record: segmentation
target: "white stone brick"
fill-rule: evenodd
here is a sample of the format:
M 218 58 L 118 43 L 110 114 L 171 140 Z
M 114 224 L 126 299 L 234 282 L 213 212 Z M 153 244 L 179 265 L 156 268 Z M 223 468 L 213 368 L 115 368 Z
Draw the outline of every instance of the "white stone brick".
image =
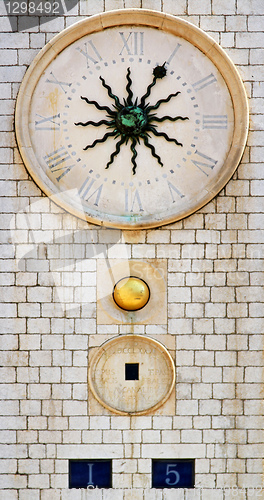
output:
M 248 472 L 262 472 L 262 460 L 258 459 L 246 459 L 247 467 Z M 244 461 L 242 460 L 240 461 L 244 463 Z
M 200 382 L 201 378 L 201 369 L 198 367 L 193 367 L 188 366 L 184 367 L 178 367 L 177 370 L 177 382 L 190 382 L 188 383 L 195 382 Z
M 109 429 L 110 427 L 110 418 L 106 416 L 91 416 L 90 419 L 90 429 Z
M 219 415 L 220 411 L 221 411 L 221 402 L 217 400 L 200 400 L 199 403 L 199 415 Z
M 26 395 L 26 385 L 24 384 L 1 384 L 0 387 L 0 398 L 8 400 L 9 399 L 25 399 Z
M 211 399 L 212 397 L 212 384 L 207 384 L 201 383 L 203 384 L 193 384 L 192 388 L 193 394 L 193 398 L 196 399 Z
M 166 430 L 162 431 L 161 432 L 161 442 L 164 443 L 180 443 L 181 441 L 181 435 L 180 430 Z
M 76 459 L 76 456 L 81 459 L 82 458 L 101 458 L 102 456 L 106 458 L 118 458 L 123 455 L 123 445 L 117 444 L 111 444 L 113 445 L 105 444 L 101 445 L 95 444 L 90 445 L 86 444 L 71 445 L 67 444 L 68 445 L 58 445 L 57 450 L 57 457 L 65 459 L 66 458 L 71 458 Z
M 190 334 L 192 333 L 192 321 L 189 319 L 180 319 L 176 318 L 178 319 L 172 319 L 168 321 L 168 333 L 173 334 L 183 333 Z
M 49 399 L 47 400 L 42 401 L 42 415 L 53 416 L 58 416 L 62 415 L 62 401 L 57 400 L 53 399 L 51 402 Z
M 40 348 L 40 335 L 37 334 L 25 335 L 24 334 L 19 336 L 20 345 L 20 349 L 23 350 L 39 350 Z
M 122 435 L 121 431 L 117 430 L 104 430 L 103 433 L 103 443 L 122 443 Z
M 87 415 L 87 402 L 85 401 L 64 401 L 63 404 L 63 413 L 65 416 L 78 415 Z
M 218 318 L 214 320 L 215 328 L 215 333 L 221 334 L 224 333 L 233 333 L 235 330 L 235 321 L 232 319 L 222 318 Z
M 213 384 L 213 397 L 217 399 L 220 398 L 218 399 L 231 398 L 229 399 L 235 398 L 235 384 L 231 383 L 224 383 L 222 384 Z
M 252 453 L 253 453 L 255 458 L 262 458 L 263 454 L 263 445 L 262 443 L 260 444 L 256 444 L 249 446 L 245 444 L 243 445 L 238 445 L 238 458 L 252 458 Z M 250 452 L 251 449 L 251 454 Z
M 3 350 L 14 350 L 18 349 L 18 335 L 6 335 L 2 334 L 0 337 L 0 349 Z
M 31 351 L 30 354 L 30 366 L 51 366 L 51 351 Z
M 72 416 L 74 417 L 69 417 L 69 428 L 72 429 L 85 429 L 85 430 L 89 428 L 89 421 L 88 417 L 83 417 L 85 416 L 80 417 L 76 416 L 77 417 Z
M 189 430 L 182 430 L 181 433 L 181 442 L 184 443 L 201 443 L 202 441 L 202 431 L 200 430 L 191 429 Z
M 176 340 L 177 345 L 177 349 L 183 349 L 190 350 L 188 349 L 195 350 L 204 349 L 204 336 L 200 335 L 182 335 L 178 334 Z
M 192 424 L 192 417 L 186 416 L 174 416 L 173 419 L 173 428 L 176 429 L 190 428 Z
M 53 358 L 53 365 L 56 366 L 72 366 L 72 353 L 71 351 L 67 352 L 59 350 L 53 350 L 52 356 Z M 55 348 L 57 345 L 57 343 L 55 343 Z
M 169 445 L 159 444 L 146 444 L 142 445 L 142 454 L 143 458 L 151 458 L 154 456 L 157 458 L 163 458 L 166 449 L 166 458 L 175 458 L 175 456 L 182 458 L 186 458 L 190 456 L 194 458 L 200 458 L 205 456 L 205 451 L 206 449 L 204 444 L 188 444 L 173 444 Z
M 164 500 L 184 500 L 184 490 L 182 489 L 165 489 L 163 493 L 165 494 L 163 496 Z
M 162 416 L 154 416 L 153 419 L 153 428 L 156 429 L 171 429 L 172 427 L 172 417 Z
M 224 400 L 223 403 L 223 408 L 222 413 L 225 415 L 239 415 L 243 413 L 243 402 L 239 400 Z
M 193 332 L 196 333 L 210 334 L 213 333 L 213 321 L 212 319 L 208 319 L 198 318 L 200 319 L 195 319 L 194 322 Z
M 152 231 L 147 232 L 147 243 L 161 243 L 165 244 L 170 243 L 170 234 L 171 234 L 169 230 L 158 230 L 154 231 L 150 230 Z
M 139 458 L 142 456 L 141 451 L 141 445 L 139 444 L 132 443 L 128 443 L 124 445 L 124 457 L 127 458 L 131 459 L 132 458 Z
M 198 413 L 198 401 L 192 400 L 191 401 L 185 400 L 178 400 L 177 402 L 177 406 L 176 411 L 177 415 L 197 415 Z
M 174 244 L 170 244 L 166 243 L 168 244 L 157 244 L 156 247 L 157 254 L 157 258 L 161 258 L 178 259 L 180 258 L 180 245 Z
M 34 400 L 28 400 L 26 401 L 21 401 L 20 404 L 20 411 L 21 415 L 28 415 L 26 416 L 35 415 L 40 415 L 41 409 L 41 405 L 40 401 Z
M 140 443 L 142 438 L 141 431 L 139 430 L 124 430 L 123 432 L 123 436 L 124 442 L 128 443 L 132 443 L 132 444 L 136 443 Z
M 188 7 L 188 14 L 201 14 L 205 15 L 207 14 L 211 14 L 211 2 L 208 0 L 202 0 L 197 6 L 197 2 L 194 1 L 196 0 L 189 0 Z
M 45 350 L 62 350 L 63 348 L 63 336 L 61 335 L 56 335 L 52 334 L 54 335 L 42 335 L 42 349 Z M 56 363 L 56 362 L 54 363 L 55 365 Z M 54 358 L 53 361 L 54 362 Z
M 245 384 L 237 384 L 237 396 L 242 399 L 246 398 L 250 400 L 251 399 L 261 398 L 261 385 L 256 383 L 252 383 L 248 384 L 244 383 Z
M 203 312 L 204 308 L 203 304 L 198 304 L 192 303 L 194 304 L 186 304 L 186 317 L 192 318 L 196 318 L 202 316 L 203 316 Z
M 207 366 L 212 366 L 214 363 L 214 353 L 212 350 L 211 352 L 205 351 L 199 351 L 195 352 L 195 365 L 202 366 L 202 367 Z
M 217 318 L 226 316 L 226 305 L 221 303 L 208 303 L 206 304 L 205 305 L 205 316 L 208 317 L 215 317 Z
M 129 429 L 130 427 L 130 422 L 128 417 L 116 416 L 115 417 L 111 417 L 111 428 L 114 429 Z
M 209 416 L 194 416 L 193 421 L 193 427 L 197 429 L 200 429 L 211 428 L 211 417 Z M 205 472 L 204 470 L 200 471 L 201 472 Z
M 84 367 L 63 367 L 62 370 L 62 382 L 67 383 L 71 383 L 76 382 L 80 383 L 81 382 L 87 382 L 87 369 Z
M 204 303 L 209 301 L 210 299 L 210 288 L 208 287 L 193 287 L 192 290 L 192 300 L 198 303 Z
M 161 441 L 161 434 L 159 430 L 143 430 L 142 433 L 142 442 L 145 443 L 160 443 Z
M 131 417 L 131 421 L 130 426 L 131 429 L 151 429 L 152 427 L 152 421 L 151 417 L 147 416 L 138 416 L 134 417 Z M 159 419 L 161 418 L 163 417 L 159 417 Z
M 68 429 L 68 418 L 64 417 L 54 417 L 50 416 L 52 417 L 48 417 L 48 426 L 50 430 L 63 430 Z
M 264 8 L 262 3 L 261 0 L 251 0 L 250 3 L 245 0 L 238 0 L 237 5 L 237 13 L 240 14 L 244 14 L 257 16 L 259 14 L 263 14 L 264 12 Z
M 185 384 L 177 383 L 176 390 L 176 398 L 179 399 L 191 399 L 191 387 L 189 384 Z
M 219 367 L 203 367 L 202 370 L 202 378 L 203 382 L 208 383 L 217 382 L 221 382 L 222 380 L 222 369 Z
M 223 370 L 223 382 L 230 382 L 228 383 L 235 382 L 242 382 L 243 380 L 244 375 L 244 371 L 242 367 L 241 368 L 237 367 L 224 367 Z
M 49 488 L 50 485 L 49 476 L 48 474 L 32 474 L 34 475 L 29 475 L 28 482 L 28 488 Z

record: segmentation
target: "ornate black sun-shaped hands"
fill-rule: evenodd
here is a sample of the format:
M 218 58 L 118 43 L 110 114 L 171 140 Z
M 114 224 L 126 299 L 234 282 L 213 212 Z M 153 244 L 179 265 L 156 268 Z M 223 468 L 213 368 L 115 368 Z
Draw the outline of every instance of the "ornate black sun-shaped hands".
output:
M 115 103 L 112 109 L 107 106 L 101 106 L 97 102 L 81 96 L 81 99 L 101 110 L 107 112 L 107 118 L 97 122 L 91 121 L 74 123 L 84 127 L 90 125 L 97 127 L 102 125 L 106 125 L 108 129 L 114 129 L 105 134 L 101 139 L 96 139 L 92 144 L 88 144 L 83 150 L 87 150 L 94 147 L 99 143 L 105 142 L 109 137 L 120 138 L 116 144 L 115 150 L 110 156 L 110 158 L 105 168 L 107 169 L 114 162 L 114 158 L 119 154 L 121 146 L 131 140 L 130 148 L 132 153 L 131 160 L 133 166 L 132 170 L 135 175 L 137 166 L 136 159 L 137 155 L 136 146 L 142 138 L 145 146 L 151 150 L 152 156 L 156 158 L 160 166 L 163 166 L 160 156 L 156 153 L 155 148 L 149 141 L 150 133 L 158 137 L 163 137 L 169 142 L 173 142 L 179 146 L 183 145 L 175 139 L 170 137 L 166 133 L 157 131 L 157 126 L 154 122 L 162 122 L 166 120 L 172 121 L 183 120 L 187 120 L 190 118 L 179 116 L 173 117 L 169 116 L 157 117 L 153 111 L 157 110 L 161 104 L 169 102 L 173 97 L 177 97 L 181 92 L 171 93 L 166 99 L 161 99 L 154 105 L 146 104 L 146 99 L 150 96 L 151 90 L 158 80 L 166 76 L 165 62 L 163 65 L 155 67 L 153 71 L 153 80 L 148 86 L 146 92 L 141 98 L 138 104 L 138 97 L 133 102 L 132 82 L 130 75 L 130 68 L 127 68 L 127 72 L 126 76 L 127 82 L 126 89 L 127 93 L 127 97 L 122 105 L 117 96 L 113 94 L 111 87 L 107 85 L 103 77 L 99 77 L 104 88 L 106 88 L 109 96 Z

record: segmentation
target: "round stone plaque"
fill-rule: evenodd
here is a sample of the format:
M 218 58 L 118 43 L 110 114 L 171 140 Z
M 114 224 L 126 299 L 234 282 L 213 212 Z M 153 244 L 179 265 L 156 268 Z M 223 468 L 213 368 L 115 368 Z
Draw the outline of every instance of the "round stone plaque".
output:
M 144 414 L 157 409 L 169 398 L 175 383 L 175 366 L 170 354 L 162 344 L 150 338 L 137 335 L 124 335 L 105 342 L 97 351 L 91 360 L 89 371 L 89 385 L 94 396 L 102 405 L 111 411 L 123 415 Z

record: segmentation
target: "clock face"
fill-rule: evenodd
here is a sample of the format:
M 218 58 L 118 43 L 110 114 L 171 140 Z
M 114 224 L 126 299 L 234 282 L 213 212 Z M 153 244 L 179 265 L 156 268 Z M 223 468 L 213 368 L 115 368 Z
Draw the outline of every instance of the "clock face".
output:
M 160 13 L 135 9 L 108 13 L 80 22 L 60 34 L 43 49 L 26 74 L 18 98 L 16 114 L 16 130 L 19 147 L 25 164 L 36 183 L 62 207 L 77 216 L 98 224 L 131 229 L 157 226 L 178 220 L 194 212 L 213 198 L 226 183 L 239 163 L 246 141 L 248 121 L 247 103 L 243 85 L 234 66 L 222 50 L 212 39 L 189 23 Z

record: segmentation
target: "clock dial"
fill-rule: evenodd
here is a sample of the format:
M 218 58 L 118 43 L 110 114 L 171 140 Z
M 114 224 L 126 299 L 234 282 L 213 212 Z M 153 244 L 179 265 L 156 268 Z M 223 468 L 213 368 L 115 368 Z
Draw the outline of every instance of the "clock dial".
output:
M 22 85 L 17 104 L 16 127 L 19 147 L 28 170 L 41 188 L 65 209 L 80 217 L 96 223 L 122 228 L 153 227 L 177 220 L 195 211 L 209 201 L 224 186 L 237 166 L 244 148 L 247 130 L 247 103 L 242 83 L 232 63 L 212 39 L 193 26 L 170 16 L 136 9 L 131 12 L 105 14 L 94 19 L 104 19 L 104 29 L 92 19 L 79 23 L 57 36 L 51 44 L 45 47 L 31 67 Z M 161 20 L 165 20 L 164 25 L 163 29 L 157 29 Z M 135 24 L 130 24 L 132 16 Z

